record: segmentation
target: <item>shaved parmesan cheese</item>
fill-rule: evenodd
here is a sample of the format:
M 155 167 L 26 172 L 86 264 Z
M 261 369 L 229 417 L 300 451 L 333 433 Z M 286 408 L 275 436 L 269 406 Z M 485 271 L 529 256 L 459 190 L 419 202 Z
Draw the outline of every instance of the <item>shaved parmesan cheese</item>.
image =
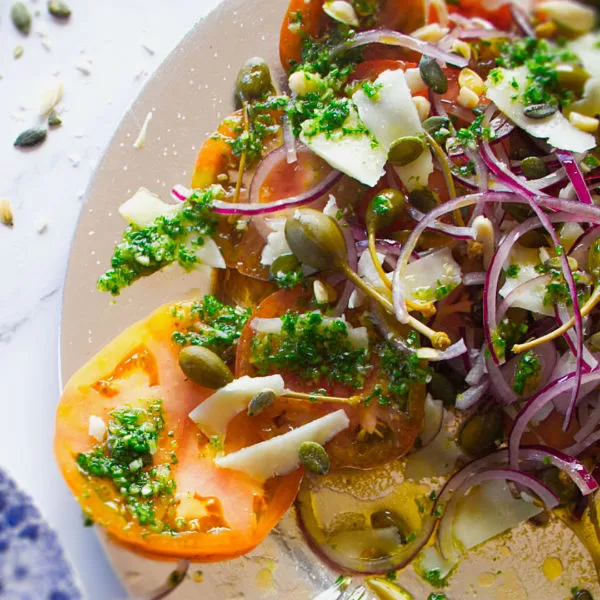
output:
M 534 248 L 528 248 L 515 244 L 511 250 L 508 261 L 504 266 L 505 270 L 514 265 L 518 265 L 518 270 L 515 277 L 507 277 L 503 287 L 499 290 L 499 294 L 505 299 L 511 291 L 520 285 L 540 276 L 535 267 L 541 262 L 539 250 Z M 553 316 L 554 312 L 552 306 L 544 305 L 544 297 L 546 293 L 546 284 L 543 280 L 539 285 L 531 286 L 516 298 L 512 306 L 520 308 L 548 316 Z
M 333 132 L 321 133 L 314 135 L 305 135 L 314 125 L 314 120 L 308 120 L 303 123 L 300 138 L 309 148 L 333 167 L 364 184 L 372 187 L 376 185 L 383 174 L 389 148 L 385 148 L 372 137 L 368 131 L 358 132 L 365 128 L 359 117 L 355 107 L 350 105 L 350 113 L 341 129 Z M 343 134 L 343 130 L 352 130 L 352 133 Z
M 257 317 L 252 320 L 251 325 L 254 330 L 260 333 L 267 334 L 277 335 L 281 334 L 282 322 L 280 318 L 263 318 Z M 358 348 L 368 348 L 368 333 L 366 327 L 353 327 L 346 322 L 349 343 Z M 337 318 L 323 317 L 322 321 L 322 325 L 326 327 L 331 325 L 335 321 L 345 321 L 344 317 Z
M 267 237 L 267 243 L 263 249 L 261 257 L 261 265 L 270 266 L 280 256 L 292 253 L 287 241 L 285 234 L 285 228 L 286 218 L 274 218 L 272 219 L 266 219 L 265 222 L 272 231 Z
M 384 71 L 375 81 L 375 85 L 379 87 L 376 95 L 370 99 L 361 88 L 353 96 L 360 117 L 387 154 L 394 142 L 400 138 L 408 136 L 423 136 L 424 132 L 417 109 L 412 99 L 411 93 L 404 72 L 400 70 Z M 433 171 L 433 160 L 430 152 L 426 150 L 421 156 L 411 163 L 402 167 L 395 167 L 397 173 L 405 186 L 410 190 L 427 185 L 429 176 Z
M 524 521 L 542 512 L 542 508 L 530 502 L 513 497 L 506 482 L 502 481 L 488 481 L 477 487 L 460 501 L 454 521 L 454 536 L 467 551 L 494 537 L 518 525 Z
M 584 68 L 591 76 L 585 84 L 584 94 L 582 99 L 572 104 L 570 108 L 582 114 L 594 117 L 600 113 L 600 60 L 598 60 L 598 44 L 600 41 L 600 34 L 596 32 L 584 35 L 568 43 L 568 49 L 577 55 L 581 61 Z
M 107 428 L 105 423 L 102 418 L 94 415 L 89 416 L 89 435 L 95 439 L 100 443 L 104 441 L 106 434 Z
M 128 222 L 141 228 L 147 227 L 153 224 L 156 218 L 163 216 L 168 217 L 173 216 L 180 210 L 180 205 L 173 205 L 165 203 L 157 196 L 145 188 L 142 187 L 128 200 L 120 206 L 119 212 Z
M 595 147 L 596 143 L 595 138 L 592 134 L 586 133 L 574 127 L 564 115 L 559 111 L 553 115 L 544 119 L 532 119 L 526 116 L 523 111 L 523 104 L 518 100 L 519 90 L 525 90 L 527 86 L 527 77 L 529 72 L 526 67 L 520 67 L 512 70 L 497 69 L 501 74 L 497 83 L 495 77 L 488 77 L 486 84 L 488 86 L 487 95 L 506 116 L 532 136 L 543 139 L 556 148 L 577 152 L 584 152 Z
M 255 478 L 262 481 L 273 477 L 287 474 L 297 468 L 299 464 L 298 453 L 302 443 L 312 441 L 323 445 L 349 426 L 350 421 L 344 410 L 339 410 L 289 432 L 268 440 L 215 459 L 216 465 L 222 468 L 242 471 Z
M 210 267 L 215 268 L 222 269 L 226 268 L 226 263 L 217 244 L 212 238 L 206 237 L 202 245 L 191 247 L 195 252 L 196 256 L 200 262 Z
M 444 248 L 408 264 L 404 269 L 402 279 L 404 286 L 406 297 L 414 302 L 428 302 L 437 300 L 446 295 L 462 282 L 462 274 L 460 266 L 454 259 L 450 248 Z
M 566 28 L 579 33 L 585 33 L 589 31 L 594 27 L 596 20 L 596 11 L 591 7 L 586 6 L 579 2 L 575 2 L 567 0 L 542 0 L 536 4 L 536 11 L 546 15 L 552 20 Z
M 253 378 L 246 376 L 237 379 L 215 392 L 191 412 L 189 416 L 207 437 L 216 436 L 224 440 L 229 422 L 238 414 L 247 409 L 249 403 L 253 396 L 266 389 L 272 390 L 278 397 L 284 393 L 284 380 L 279 374 L 270 376 Z
M 137 149 L 141 149 L 145 143 L 147 132 L 148 127 L 149 123 L 153 116 L 153 112 L 148 112 L 137 137 L 134 143 L 133 142 L 133 147 Z

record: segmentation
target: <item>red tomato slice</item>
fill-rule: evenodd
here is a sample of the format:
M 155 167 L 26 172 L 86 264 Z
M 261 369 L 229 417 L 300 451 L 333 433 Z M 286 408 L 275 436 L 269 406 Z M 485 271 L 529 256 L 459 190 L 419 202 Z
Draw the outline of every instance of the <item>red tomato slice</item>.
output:
M 177 363 L 178 348 L 170 339 L 176 327 L 173 308 L 186 310 L 186 305 L 167 305 L 123 332 L 73 376 L 66 386 L 57 410 L 55 440 L 55 454 L 63 476 L 85 512 L 117 542 L 143 554 L 165 559 L 186 558 L 204 562 L 217 561 L 245 554 L 261 542 L 288 509 L 295 498 L 301 477 L 300 471 L 269 480 L 264 486 L 242 473 L 217 468 L 213 461 L 215 451 L 188 416 L 189 412 L 212 392 L 186 380 Z M 126 512 L 123 500 L 111 480 L 87 475 L 77 465 L 77 455 L 93 450 L 98 442 L 88 434 L 90 416 L 97 416 L 109 423 L 111 410 L 127 405 L 136 406 L 153 399 L 162 399 L 165 423 L 158 440 L 158 450 L 152 457 L 153 466 L 171 463 L 171 474 L 176 484 L 175 494 L 163 502 L 156 500 L 156 514 L 161 514 L 163 522 L 173 528 L 172 533 L 158 533 L 148 526 L 143 526 Z M 263 433 L 247 423 L 234 429 L 226 437 L 226 451 L 236 450 L 264 439 Z M 176 517 L 184 517 L 187 523 L 183 526 L 177 524 Z M 177 464 L 172 464 L 173 451 L 177 459 Z
M 323 17 L 322 7 L 325 0 L 291 0 L 282 24 L 280 35 L 280 60 L 283 67 L 286 72 L 296 63 L 300 62 L 303 42 L 306 36 L 317 37 L 320 32 L 321 21 Z
M 423 410 L 426 390 L 424 385 L 413 385 L 409 396 L 407 410 L 403 411 L 389 406 L 381 406 L 374 400 L 367 406 L 361 405 L 357 407 L 343 406 L 351 422 L 350 427 L 336 436 L 327 446 L 333 468 L 350 467 L 364 469 L 372 468 L 402 456 L 412 449 L 423 424 Z M 259 305 L 243 331 L 238 344 L 236 359 L 236 377 L 258 375 L 251 361 L 252 341 L 255 335 L 251 322 L 254 317 L 270 318 L 279 317 L 289 310 L 305 313 L 310 295 L 304 290 L 298 287 L 288 291 L 279 291 L 268 297 Z M 340 408 L 340 403 L 316 403 L 280 400 L 271 410 L 267 417 L 285 427 L 294 427 Z M 317 382 L 308 382 L 290 372 L 281 372 L 288 388 L 297 391 L 310 393 L 317 389 L 325 389 L 330 395 L 346 397 L 359 393 L 364 397 L 368 396 L 380 379 L 377 366 L 361 391 L 354 390 L 340 384 L 332 384 L 325 378 Z

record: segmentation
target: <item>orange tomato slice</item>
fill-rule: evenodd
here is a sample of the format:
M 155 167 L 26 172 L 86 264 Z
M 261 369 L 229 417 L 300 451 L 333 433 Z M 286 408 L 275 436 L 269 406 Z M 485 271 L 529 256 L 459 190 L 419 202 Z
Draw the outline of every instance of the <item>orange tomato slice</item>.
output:
M 113 540 L 131 549 L 150 556 L 164 559 L 185 558 L 206 562 L 217 561 L 245 554 L 261 542 L 288 509 L 296 496 L 301 476 L 300 471 L 269 480 L 264 486 L 243 473 L 216 468 L 213 461 L 216 451 L 188 417 L 189 412 L 212 393 L 185 378 L 178 365 L 178 347 L 171 339 L 182 315 L 190 319 L 189 304 L 166 305 L 145 319 L 130 327 L 110 343 L 74 375 L 66 386 L 57 410 L 54 449 L 59 466 L 66 481 L 87 515 L 104 528 Z M 86 474 L 77 464 L 78 456 L 94 449 L 99 443 L 88 434 L 90 416 L 101 417 L 107 425 L 115 409 L 161 399 L 165 425 L 160 433 L 151 466 L 169 464 L 177 488 L 171 497 L 156 500 L 156 512 L 171 531 L 164 533 L 143 525 L 128 513 L 122 497 L 111 480 Z M 239 424 L 226 435 L 225 451 L 233 451 L 265 439 L 260 431 L 244 420 L 250 418 L 241 414 L 235 421 Z

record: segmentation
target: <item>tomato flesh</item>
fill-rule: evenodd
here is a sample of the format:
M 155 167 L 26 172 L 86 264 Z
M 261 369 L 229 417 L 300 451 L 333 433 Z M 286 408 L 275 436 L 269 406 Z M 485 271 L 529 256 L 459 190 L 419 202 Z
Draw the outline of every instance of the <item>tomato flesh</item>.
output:
M 62 473 L 84 511 L 118 543 L 148 555 L 165 559 L 186 558 L 202 561 L 218 561 L 247 553 L 261 541 L 278 522 L 295 498 L 301 476 L 299 471 L 271 480 L 264 486 L 243 473 L 217 468 L 213 461 L 216 452 L 188 416 L 189 412 L 212 393 L 185 378 L 177 363 L 178 346 L 170 340 L 174 329 L 173 304 L 160 308 L 147 319 L 132 326 L 115 339 L 73 376 L 66 386 L 58 407 L 56 422 L 55 453 Z M 177 488 L 172 502 L 156 508 L 163 513 L 165 521 L 173 525 L 175 516 L 185 519 L 189 525 L 169 533 L 158 533 L 148 526 L 143 526 L 127 515 L 116 487 L 111 481 L 86 474 L 77 466 L 77 456 L 93 449 L 98 443 L 88 432 L 90 416 L 101 417 L 107 424 L 111 419 L 110 412 L 119 407 L 139 405 L 140 400 L 162 399 L 165 423 L 152 459 L 153 465 L 168 463 Z M 265 439 L 246 421 L 245 426 L 234 428 L 227 435 L 224 449 L 229 452 Z M 177 464 L 171 464 L 173 451 L 176 456 Z

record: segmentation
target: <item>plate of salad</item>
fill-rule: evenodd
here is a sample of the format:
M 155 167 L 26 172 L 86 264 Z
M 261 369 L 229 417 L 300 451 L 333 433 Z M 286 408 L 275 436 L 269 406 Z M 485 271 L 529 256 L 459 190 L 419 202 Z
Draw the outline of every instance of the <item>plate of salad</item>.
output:
M 107 554 L 132 597 L 161 597 L 338 599 L 599 598 L 600 368 L 600 149 L 600 35 L 594 6 L 570 0 L 528 2 L 416 0 L 230 0 L 196 26 L 158 72 L 124 118 L 94 178 L 75 238 L 65 288 L 62 334 L 63 393 L 56 411 L 55 457 L 68 486 L 105 543 Z

